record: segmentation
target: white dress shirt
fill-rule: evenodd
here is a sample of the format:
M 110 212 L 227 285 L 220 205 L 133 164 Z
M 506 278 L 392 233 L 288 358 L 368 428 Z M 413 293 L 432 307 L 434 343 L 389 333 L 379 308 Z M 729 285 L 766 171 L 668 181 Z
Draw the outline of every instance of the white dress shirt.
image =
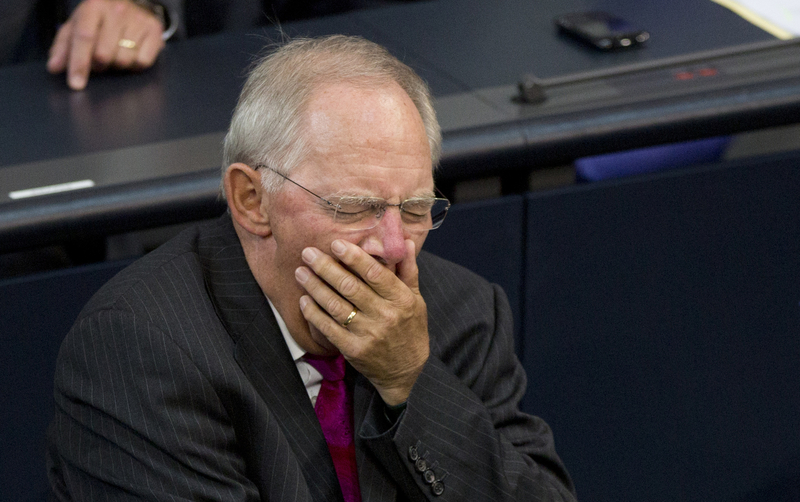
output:
M 290 334 L 284 321 L 270 300 L 267 298 L 288 348 L 296 365 L 296 367 L 303 381 L 312 404 L 315 405 L 318 394 L 319 394 L 323 377 L 316 369 L 303 359 L 306 352 L 301 348 Z

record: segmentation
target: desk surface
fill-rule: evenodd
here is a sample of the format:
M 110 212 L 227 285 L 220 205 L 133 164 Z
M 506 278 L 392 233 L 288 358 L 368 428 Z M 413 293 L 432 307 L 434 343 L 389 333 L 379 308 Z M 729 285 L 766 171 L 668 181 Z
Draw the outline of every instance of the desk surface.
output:
M 292 36 L 338 33 L 361 35 L 384 45 L 421 74 L 431 84 L 444 134 L 441 179 L 469 178 L 532 165 L 568 161 L 573 156 L 793 122 L 800 108 L 800 46 L 763 47 L 745 58 L 724 55 L 733 46 L 774 44 L 772 37 L 709 0 L 675 0 L 668 5 L 628 0 L 582 1 L 571 0 L 436 0 L 401 5 L 285 25 L 284 30 Z M 137 75 L 110 74 L 94 76 L 85 92 L 69 92 L 62 76 L 48 76 L 42 63 L 0 68 L 0 121 L 4 143 L 0 156 L 0 251 L 41 244 L 86 233 L 112 233 L 202 216 L 220 209 L 215 202 L 221 143 L 248 65 L 268 42 L 280 39 L 276 29 L 265 28 L 249 33 L 229 33 L 170 44 L 154 68 Z M 595 52 L 557 34 L 551 19 L 560 13 L 600 8 L 623 16 L 652 33 L 647 47 L 612 53 Z M 550 99 L 540 106 L 512 102 L 520 76 L 531 73 L 542 79 Z M 9 192 L 90 179 L 96 187 L 17 201 L 10 198 Z M 710 61 L 722 68 L 715 79 L 675 82 L 674 72 L 695 68 Z M 711 51 L 695 61 L 681 58 L 700 51 Z

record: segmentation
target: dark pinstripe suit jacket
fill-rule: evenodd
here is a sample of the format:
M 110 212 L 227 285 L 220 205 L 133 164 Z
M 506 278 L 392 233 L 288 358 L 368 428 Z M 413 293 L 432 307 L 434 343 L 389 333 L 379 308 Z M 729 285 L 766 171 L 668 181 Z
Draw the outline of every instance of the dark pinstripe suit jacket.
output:
M 302 382 L 264 296 L 251 274 L 228 216 L 220 220 L 190 229 L 120 273 L 100 290 L 86 306 L 62 345 L 56 372 L 56 415 L 49 430 L 48 467 L 53 490 L 61 499 L 98 500 L 109 499 L 327 501 L 341 500 L 337 478 L 319 425 Z M 363 501 L 424 500 L 572 500 L 571 484 L 554 450 L 550 431 L 545 422 L 517 411 L 526 376 L 513 353 L 509 307 L 501 290 L 462 268 L 423 252 L 419 257 L 420 287 L 428 305 L 431 355 L 398 422 L 388 424 L 380 397 L 367 380 L 350 369 L 354 391 L 357 459 Z M 414 446 L 446 488 L 437 498 L 409 458 L 409 447 Z

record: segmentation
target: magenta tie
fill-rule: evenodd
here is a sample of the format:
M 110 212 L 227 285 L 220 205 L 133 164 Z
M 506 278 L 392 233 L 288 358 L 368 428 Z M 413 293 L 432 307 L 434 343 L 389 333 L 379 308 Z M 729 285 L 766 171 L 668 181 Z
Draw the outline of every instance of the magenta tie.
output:
M 352 394 L 348 389 L 344 380 L 345 368 L 344 356 L 326 357 L 305 354 L 304 359 L 321 373 L 323 379 L 320 391 L 315 404 L 315 411 L 318 418 L 332 458 L 345 502 L 361 502 L 361 498 L 358 480 L 353 433 L 353 415 Z

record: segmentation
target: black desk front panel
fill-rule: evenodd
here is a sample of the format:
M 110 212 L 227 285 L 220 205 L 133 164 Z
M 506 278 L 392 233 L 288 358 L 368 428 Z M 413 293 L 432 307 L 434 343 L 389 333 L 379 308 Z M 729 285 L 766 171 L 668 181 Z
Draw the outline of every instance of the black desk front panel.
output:
M 5 501 L 45 500 L 44 494 L 49 491 L 45 458 L 47 427 L 54 415 L 53 389 L 56 358 L 63 340 L 86 302 L 103 284 L 131 261 L 105 263 L 4 281 L 0 281 L 0 298 L 2 298 L 0 366 L 0 424 L 0 443 L 2 450 L 0 457 L 0 498 Z
M 709 501 L 742 502 L 797 500 L 800 495 L 800 364 L 800 153 L 776 158 L 745 160 L 735 164 L 685 170 L 617 182 L 591 184 L 547 194 L 527 196 L 527 233 L 523 357 L 530 381 L 525 408 L 544 417 L 554 428 L 558 450 L 573 476 L 580 497 L 595 501 Z
M 454 204 L 440 229 L 430 232 L 423 249 L 474 271 L 488 280 L 501 286 L 508 298 L 514 321 L 515 344 L 520 354 L 524 303 L 523 290 L 524 268 L 524 233 L 525 217 L 524 198 L 518 195 L 483 201 L 461 204 Z

